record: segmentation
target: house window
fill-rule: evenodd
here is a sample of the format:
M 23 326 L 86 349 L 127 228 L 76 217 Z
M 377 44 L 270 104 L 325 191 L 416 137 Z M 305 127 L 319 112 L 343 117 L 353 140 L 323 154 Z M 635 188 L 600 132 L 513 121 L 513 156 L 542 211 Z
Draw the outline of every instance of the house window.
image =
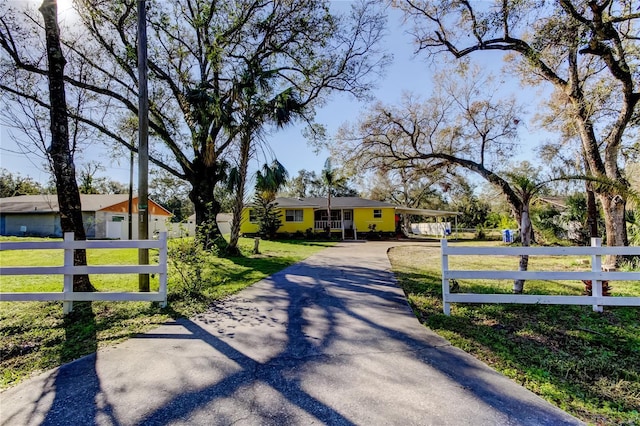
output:
M 373 217 L 376 218 L 382 218 L 382 210 L 380 209 L 374 209 L 373 212 Z
M 250 209 L 249 212 L 249 222 L 252 223 L 257 223 L 258 221 L 258 219 L 256 211 L 254 209 Z
M 286 210 L 285 215 L 285 221 L 288 222 L 302 222 L 303 220 L 303 210 L 295 209 L 297 210 Z

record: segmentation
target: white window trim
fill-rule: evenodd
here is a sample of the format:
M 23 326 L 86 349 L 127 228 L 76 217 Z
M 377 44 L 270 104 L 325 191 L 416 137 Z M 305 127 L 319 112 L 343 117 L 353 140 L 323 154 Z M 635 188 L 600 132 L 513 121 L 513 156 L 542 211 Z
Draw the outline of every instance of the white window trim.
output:
M 286 209 L 285 212 L 285 222 L 296 223 L 300 223 L 304 221 L 304 210 L 302 209 Z M 293 220 L 290 220 L 290 212 L 292 217 Z M 299 212 L 299 221 L 297 217 L 298 213 L 296 212 Z

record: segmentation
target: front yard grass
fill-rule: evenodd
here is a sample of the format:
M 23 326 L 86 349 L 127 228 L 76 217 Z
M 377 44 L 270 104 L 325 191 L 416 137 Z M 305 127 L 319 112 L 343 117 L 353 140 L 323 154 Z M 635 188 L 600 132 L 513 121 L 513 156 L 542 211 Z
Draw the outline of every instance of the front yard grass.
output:
M 164 309 L 147 302 L 110 302 L 74 303 L 74 312 L 66 317 L 62 314 L 62 302 L 0 302 L 0 390 L 12 386 L 36 373 L 52 368 L 94 352 L 98 349 L 146 331 L 172 318 L 189 317 L 205 310 L 215 301 L 232 294 L 334 243 L 295 241 L 260 241 L 260 255 L 251 255 L 254 239 L 240 239 L 240 246 L 243 256 L 223 258 L 206 253 L 203 259 L 206 272 L 196 294 L 179 291 L 181 284 L 175 268 L 169 268 L 169 306 Z M 0 276 L 0 292 L 56 292 L 62 290 L 62 276 Z M 49 266 L 62 264 L 62 250 L 0 251 L 0 266 Z M 121 249 L 88 250 L 88 263 L 94 265 L 137 264 L 137 250 Z M 90 276 L 93 285 L 100 291 L 138 291 L 138 275 Z M 151 278 L 151 291 L 158 289 L 158 277 Z M 157 257 L 151 249 L 150 254 L 152 264 Z M 177 242 L 169 241 L 170 247 Z M 4 237 L 2 241 L 12 240 Z
M 596 425 L 613 424 L 640 425 L 640 309 L 632 307 L 605 307 L 603 314 L 593 313 L 591 306 L 542 305 L 452 304 L 451 317 L 442 314 L 440 249 L 437 244 L 424 244 L 419 246 L 398 246 L 389 251 L 389 255 L 393 268 L 414 312 L 424 324 L 447 339 L 454 345 L 470 353 L 547 400 L 584 421 Z M 472 256 L 450 257 L 450 268 L 455 269 L 517 269 L 517 257 L 504 258 Z M 589 270 L 588 260 L 572 257 L 531 257 L 530 270 Z M 537 282 L 525 282 L 525 293 L 580 295 L 585 286 L 578 282 Z M 509 293 L 512 282 L 491 282 L 487 280 L 460 281 L 460 292 Z M 613 295 L 640 296 L 640 283 L 613 281 Z

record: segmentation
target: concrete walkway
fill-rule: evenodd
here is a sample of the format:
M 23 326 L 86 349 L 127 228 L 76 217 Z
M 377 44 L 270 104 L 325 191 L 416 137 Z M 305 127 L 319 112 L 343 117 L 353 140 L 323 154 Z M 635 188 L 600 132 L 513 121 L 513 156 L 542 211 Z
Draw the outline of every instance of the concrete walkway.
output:
M 0 421 L 1 425 L 302 425 L 321 424 L 344 425 L 545 425 L 576 424 L 580 422 L 501 375 L 423 327 L 413 315 L 391 273 L 386 251 L 393 243 L 341 243 L 252 286 L 196 318 L 163 325 L 153 331 L 41 375 L 0 394 Z

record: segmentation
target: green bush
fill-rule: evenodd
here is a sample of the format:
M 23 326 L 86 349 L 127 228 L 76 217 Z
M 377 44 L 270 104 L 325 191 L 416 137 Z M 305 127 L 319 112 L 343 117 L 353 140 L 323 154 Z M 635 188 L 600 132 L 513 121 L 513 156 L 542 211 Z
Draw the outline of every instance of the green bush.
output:
M 184 238 L 172 240 L 168 248 L 168 253 L 169 277 L 170 281 L 169 286 L 170 292 L 183 297 L 196 297 L 203 293 L 203 289 L 211 283 L 212 277 L 207 268 L 209 256 L 217 256 L 217 251 L 215 247 L 210 251 L 205 250 L 197 240 L 192 238 Z
M 487 219 L 483 222 L 482 227 L 490 229 L 514 229 L 519 227 L 517 221 L 508 214 L 503 212 L 492 212 L 488 214 Z
M 628 233 L 628 237 L 629 245 L 636 246 L 640 246 L 640 210 L 629 210 L 627 214 L 626 220 L 628 224 L 627 227 Z
M 312 240 L 316 239 L 316 236 L 312 228 L 307 228 L 305 231 L 305 238 L 308 240 Z

